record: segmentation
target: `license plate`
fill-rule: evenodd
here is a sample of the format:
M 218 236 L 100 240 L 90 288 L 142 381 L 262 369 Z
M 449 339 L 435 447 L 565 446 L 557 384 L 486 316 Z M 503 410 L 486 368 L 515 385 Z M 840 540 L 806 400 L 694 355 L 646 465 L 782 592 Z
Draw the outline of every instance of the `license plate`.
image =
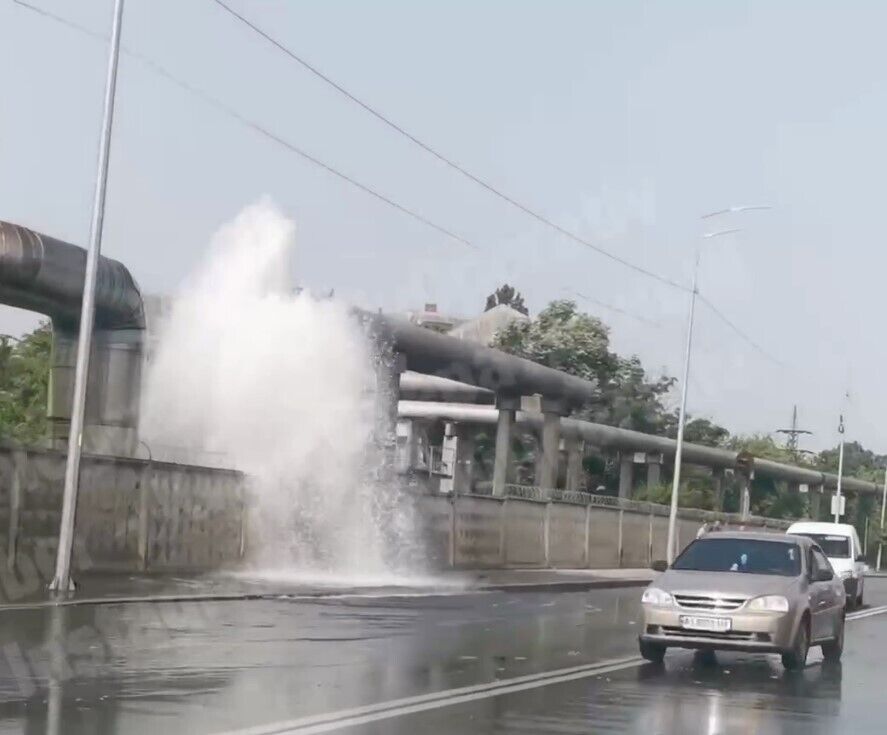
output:
M 692 630 L 715 632 L 728 632 L 731 628 L 731 620 L 728 618 L 695 616 L 680 616 L 681 627 L 685 629 Z

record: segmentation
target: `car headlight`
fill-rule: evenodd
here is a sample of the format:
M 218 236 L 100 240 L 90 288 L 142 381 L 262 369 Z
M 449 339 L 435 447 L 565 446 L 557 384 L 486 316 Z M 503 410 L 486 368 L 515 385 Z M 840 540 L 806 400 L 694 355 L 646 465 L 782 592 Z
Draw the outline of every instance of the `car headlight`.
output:
M 748 610 L 752 611 L 775 612 L 785 613 L 789 611 L 789 602 L 786 597 L 775 595 L 771 595 L 754 598 L 748 604 Z
M 642 603 L 660 606 L 672 606 L 674 603 L 672 595 L 658 588 L 647 588 L 642 595 Z

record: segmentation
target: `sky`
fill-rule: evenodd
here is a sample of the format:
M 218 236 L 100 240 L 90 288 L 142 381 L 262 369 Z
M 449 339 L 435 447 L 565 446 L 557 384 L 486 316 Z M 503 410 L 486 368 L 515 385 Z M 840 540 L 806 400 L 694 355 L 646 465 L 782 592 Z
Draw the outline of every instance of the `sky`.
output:
M 702 303 L 697 311 L 687 409 L 739 432 L 767 432 L 786 426 L 797 403 L 801 427 L 815 432 L 803 445 L 815 449 L 836 444 L 838 413 L 846 414 L 847 437 L 887 453 L 881 418 L 887 411 L 882 371 L 887 344 L 880 334 L 886 256 L 881 215 L 887 152 L 887 48 L 883 44 L 887 5 L 874 0 L 838 3 L 806 0 L 529 2 L 457 0 L 446 2 L 229 0 L 232 6 L 343 86 L 460 165 L 582 238 L 669 279 L 690 285 L 695 251 L 700 250 L 699 292 L 749 339 L 743 338 Z M 519 288 L 534 312 L 555 298 L 569 297 L 610 324 L 616 350 L 639 355 L 652 374 L 681 374 L 689 295 L 615 263 L 534 220 L 438 161 L 320 81 L 209 0 L 126 0 L 122 45 L 318 158 L 472 243 L 473 248 L 422 224 L 306 161 L 173 83 L 130 54 L 122 56 L 112 146 L 103 253 L 126 262 L 145 293 L 173 293 L 202 257 L 213 232 L 247 205 L 268 195 L 298 226 L 293 282 L 371 308 L 402 312 L 435 301 L 443 311 L 470 317 L 482 308 L 487 294 L 505 280 Z M 108 44 L 6 0 L 0 0 L 0 217 L 82 245 L 87 243 Z M 109 33 L 112 0 L 32 0 L 35 4 L 105 37 Z M 38 318 L 0 305 L 0 332 L 21 333 Z M 708 212 L 748 203 L 772 208 L 700 220 Z M 706 232 L 735 228 L 741 232 L 704 240 Z M 578 298 L 576 292 L 642 319 Z

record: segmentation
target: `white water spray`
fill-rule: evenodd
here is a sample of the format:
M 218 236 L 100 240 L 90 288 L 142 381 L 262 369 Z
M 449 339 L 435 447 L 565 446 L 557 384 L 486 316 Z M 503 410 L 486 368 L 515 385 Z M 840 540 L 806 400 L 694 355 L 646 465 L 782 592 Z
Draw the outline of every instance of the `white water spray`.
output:
M 256 502 L 251 519 L 250 546 L 252 561 L 270 576 L 333 581 L 343 583 L 392 581 L 393 569 L 404 566 L 401 550 L 411 548 L 407 504 L 401 502 L 392 477 L 380 481 L 375 471 L 384 459 L 373 437 L 377 408 L 373 353 L 361 327 L 341 303 L 293 294 L 289 282 L 289 260 L 295 226 L 266 201 L 249 207 L 214 237 L 207 260 L 183 287 L 161 332 L 160 345 L 149 366 L 142 431 L 149 444 L 188 447 L 221 454 L 250 476 Z

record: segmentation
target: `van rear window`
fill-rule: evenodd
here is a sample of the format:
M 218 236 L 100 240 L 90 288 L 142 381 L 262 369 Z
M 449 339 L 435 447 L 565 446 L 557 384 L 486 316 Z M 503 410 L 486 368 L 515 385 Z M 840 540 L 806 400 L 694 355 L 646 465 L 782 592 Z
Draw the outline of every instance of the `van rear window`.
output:
M 850 549 L 850 539 L 845 536 L 808 533 L 797 533 L 796 535 L 808 537 L 817 543 L 828 558 L 850 558 L 851 554 Z

